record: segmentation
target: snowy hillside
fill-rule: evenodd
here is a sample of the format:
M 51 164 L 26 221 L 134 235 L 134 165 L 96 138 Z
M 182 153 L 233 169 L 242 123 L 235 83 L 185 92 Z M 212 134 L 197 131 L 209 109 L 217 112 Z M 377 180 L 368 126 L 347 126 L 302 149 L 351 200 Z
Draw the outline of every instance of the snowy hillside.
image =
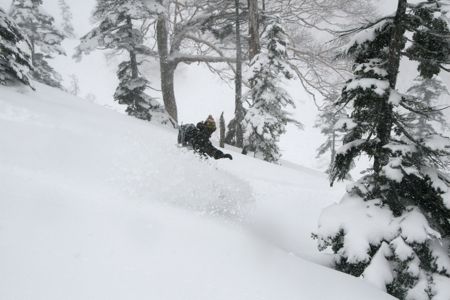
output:
M 203 161 L 175 145 L 175 131 L 157 127 L 38 84 L 36 93 L 26 88 L 0 88 L 0 183 L 0 299 L 191 299 L 196 300 L 229 299 L 343 299 L 392 299 L 363 281 L 321 266 L 317 262 L 326 263 L 326 258 L 318 255 L 310 235 L 314 231 L 320 210 L 341 196 L 342 186 L 330 191 L 325 176 L 315 171 L 290 164 L 275 166 L 233 152 L 234 161 Z

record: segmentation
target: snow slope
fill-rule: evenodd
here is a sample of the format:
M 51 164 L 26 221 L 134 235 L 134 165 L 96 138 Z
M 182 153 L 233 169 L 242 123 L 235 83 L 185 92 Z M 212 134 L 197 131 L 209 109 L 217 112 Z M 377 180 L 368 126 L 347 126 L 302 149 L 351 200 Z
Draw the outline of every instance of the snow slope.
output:
M 328 189 L 326 179 L 321 173 L 287 163 L 283 166 L 272 165 L 233 153 L 235 161 L 201 161 L 191 153 L 175 146 L 175 132 L 137 120 L 44 86 L 37 85 L 37 93 L 25 88 L 0 88 L 0 299 L 190 299 L 194 300 L 231 299 L 334 299 L 393 299 L 361 280 L 334 271 L 313 262 L 326 262 L 316 251 L 314 243 L 309 237 L 316 224 L 321 208 L 340 198 L 342 187 L 332 190 Z

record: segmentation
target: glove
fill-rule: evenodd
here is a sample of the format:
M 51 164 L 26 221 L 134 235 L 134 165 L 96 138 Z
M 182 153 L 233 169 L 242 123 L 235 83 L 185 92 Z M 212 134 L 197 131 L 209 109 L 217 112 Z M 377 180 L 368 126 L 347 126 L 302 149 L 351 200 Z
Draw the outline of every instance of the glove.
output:
M 227 158 L 231 160 L 233 160 L 233 157 L 229 154 L 225 154 L 224 153 L 223 158 Z

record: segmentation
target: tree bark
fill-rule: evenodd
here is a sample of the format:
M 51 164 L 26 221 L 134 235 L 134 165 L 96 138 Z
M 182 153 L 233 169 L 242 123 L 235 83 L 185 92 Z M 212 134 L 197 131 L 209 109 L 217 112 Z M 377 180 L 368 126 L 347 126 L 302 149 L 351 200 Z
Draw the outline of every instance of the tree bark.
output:
M 139 76 L 138 66 L 137 61 L 136 54 L 135 50 L 134 52 L 135 46 L 133 42 L 130 46 L 129 54 L 130 58 L 130 62 L 131 76 L 132 79 L 137 79 Z M 132 21 L 130 16 L 127 16 L 126 20 L 129 32 L 128 33 L 130 40 L 133 41 L 133 26 Z M 134 108 L 132 109 L 136 111 L 136 112 L 141 110 L 141 108 L 138 104 L 138 101 L 135 97 L 133 100 L 133 104 Z
M 169 61 L 169 41 L 167 23 L 167 16 L 164 14 L 160 14 L 158 17 L 156 29 L 157 33 L 157 39 L 158 51 L 160 62 L 160 68 L 161 86 L 164 105 L 167 112 L 172 119 L 176 122 L 178 122 L 177 106 L 175 97 L 174 82 L 174 76 L 175 72 L 176 64 Z
M 139 73 L 137 63 L 136 53 L 132 50 L 130 50 L 129 53 L 130 57 L 130 61 L 131 73 L 133 79 L 136 79 L 139 75 Z
M 223 111 L 220 117 L 219 127 L 220 133 L 219 131 L 220 135 L 219 144 L 221 148 L 224 148 L 225 146 L 225 131 L 226 133 L 225 123 L 224 114 Z
M 34 68 L 36 62 L 35 51 L 35 44 L 34 39 L 30 39 L 31 49 L 31 63 Z
M 394 30 L 390 44 L 389 50 L 388 63 L 389 84 L 392 89 L 395 89 L 398 76 L 401 56 L 401 50 L 403 49 L 404 45 L 403 37 L 405 32 L 405 28 L 403 22 L 406 12 L 407 4 L 407 0 L 399 0 L 398 6 L 396 14 L 394 21 Z
M 260 51 L 259 27 L 259 19 L 258 4 L 258 0 L 248 0 L 249 20 L 249 56 L 250 60 L 254 58 Z
M 244 143 L 242 123 L 244 116 L 242 101 L 242 51 L 241 40 L 240 25 L 240 21 L 239 0 L 235 0 L 235 4 L 236 40 L 236 64 L 235 87 L 235 121 L 236 130 L 235 128 L 236 136 L 236 146 L 242 149 Z
M 336 154 L 336 132 L 334 129 L 332 132 L 332 137 L 331 154 L 331 161 L 330 165 L 333 165 L 335 160 Z
M 249 15 L 248 19 L 249 25 L 249 57 L 250 61 L 258 54 L 260 53 L 260 49 L 259 28 L 259 19 L 258 4 L 258 0 L 248 0 L 248 7 Z M 246 155 L 248 151 L 247 147 L 244 147 L 242 153 Z
M 405 31 L 403 20 L 406 13 L 407 4 L 407 0 L 398 0 L 398 6 L 394 20 L 391 39 L 389 47 L 387 66 L 389 85 L 392 90 L 395 89 L 398 76 L 401 56 L 401 51 L 404 46 L 403 38 Z M 391 132 L 393 125 L 393 108 L 389 101 L 389 93 L 383 100 L 380 106 L 380 119 L 377 126 L 377 136 L 380 141 L 377 145 L 376 153 L 374 156 L 374 170 L 377 175 L 379 175 L 383 167 L 388 163 L 389 153 L 384 147 L 386 145 L 390 142 Z
M 129 50 L 130 61 L 131 75 L 133 79 L 136 79 L 139 75 L 137 60 L 135 51 L 133 50 Z M 131 17 L 128 16 L 127 19 L 127 24 L 129 31 L 129 36 L 131 40 L 133 38 L 132 33 L 133 27 Z M 135 49 L 134 44 L 132 48 L 133 49 Z

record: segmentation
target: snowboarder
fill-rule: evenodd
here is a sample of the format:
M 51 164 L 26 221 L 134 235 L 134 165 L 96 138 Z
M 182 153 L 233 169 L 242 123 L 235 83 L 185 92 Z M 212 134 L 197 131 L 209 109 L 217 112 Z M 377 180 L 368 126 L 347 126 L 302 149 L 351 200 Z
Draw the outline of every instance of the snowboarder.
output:
M 182 125 L 179 130 L 178 143 L 184 146 L 191 146 L 193 150 L 203 155 L 207 155 L 216 159 L 227 158 L 231 160 L 234 158 L 229 154 L 225 154 L 221 151 L 213 146 L 210 140 L 211 136 L 216 129 L 216 123 L 213 117 L 210 114 L 205 122 L 199 122 L 196 127 L 192 124 Z

